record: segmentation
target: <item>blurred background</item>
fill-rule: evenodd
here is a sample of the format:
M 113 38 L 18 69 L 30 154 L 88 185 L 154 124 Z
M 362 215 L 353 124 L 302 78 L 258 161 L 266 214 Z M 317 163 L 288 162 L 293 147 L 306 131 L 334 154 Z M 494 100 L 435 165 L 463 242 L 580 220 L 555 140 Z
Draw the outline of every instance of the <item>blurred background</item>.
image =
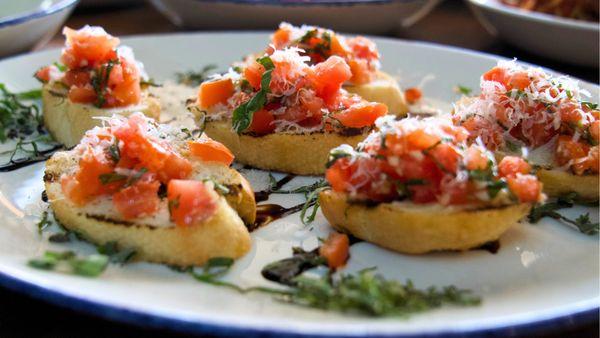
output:
M 327 0 L 68 0 L 0 0 L 0 59 L 27 52 L 61 47 L 65 42 L 59 30 L 65 24 L 76 29 L 86 24 L 103 26 L 111 34 L 121 37 L 127 35 L 218 30 L 274 30 L 281 20 L 296 24 L 315 24 L 341 31 L 441 44 L 504 56 L 539 65 L 595 83 L 599 83 L 599 45 L 598 0 Z M 158 331 L 150 331 L 86 316 L 0 289 L 0 337 L 79 337 L 136 336 L 167 337 L 175 334 Z M 598 322 L 584 327 L 576 327 L 564 332 L 557 332 L 546 337 L 598 337 Z

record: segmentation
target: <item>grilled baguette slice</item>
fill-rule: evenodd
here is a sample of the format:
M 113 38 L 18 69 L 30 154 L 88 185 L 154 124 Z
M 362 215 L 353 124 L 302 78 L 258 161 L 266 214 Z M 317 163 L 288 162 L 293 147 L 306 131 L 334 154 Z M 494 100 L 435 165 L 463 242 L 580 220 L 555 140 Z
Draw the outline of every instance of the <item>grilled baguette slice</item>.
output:
M 369 83 L 361 85 L 353 85 L 349 84 L 342 87 L 349 92 L 357 94 L 368 101 L 382 103 L 388 107 L 390 113 L 402 117 L 406 116 L 408 112 L 408 108 L 404 98 L 404 95 L 397 82 L 392 76 L 382 71 L 378 71 L 375 80 Z
M 261 136 L 255 136 L 244 134 L 240 135 L 233 131 L 229 120 L 222 120 L 205 122 L 204 132 L 210 137 L 223 144 L 232 151 L 238 162 L 258 168 L 268 170 L 273 170 L 302 175 L 319 175 L 324 173 L 330 150 L 342 144 L 349 144 L 355 146 L 366 137 L 367 133 L 351 136 L 345 136 L 337 133 L 323 132 L 316 132 L 300 134 L 288 133 L 274 133 Z
M 75 146 L 83 136 L 86 131 L 101 125 L 101 121 L 94 117 L 109 117 L 115 114 L 126 116 L 134 112 L 141 111 L 147 116 L 152 118 L 158 120 L 161 108 L 158 100 L 153 97 L 149 96 L 147 90 L 143 90 L 142 98 L 142 102 L 138 105 L 120 108 L 102 109 L 89 104 L 74 103 L 69 100 L 64 87 L 57 83 L 53 84 L 44 84 L 42 88 L 42 97 L 43 117 L 45 126 L 56 141 L 63 144 L 68 148 Z
M 364 240 L 398 252 L 412 254 L 421 254 L 433 251 L 448 250 L 467 250 L 497 239 L 508 229 L 529 213 L 531 204 L 517 204 L 497 207 L 481 208 L 472 208 L 442 207 L 438 205 L 419 205 L 411 203 L 394 202 L 390 203 L 381 203 L 374 206 L 349 201 L 346 194 L 327 190 L 320 193 L 319 202 L 325 216 L 334 228 Z
M 599 175 L 575 175 L 566 171 L 557 170 L 539 169 L 536 174 L 543 184 L 545 193 L 552 197 L 556 197 L 563 196 L 572 192 L 576 193 L 580 199 L 590 201 L 597 201 L 600 199 L 599 188 L 600 183 L 599 179 Z
M 113 209 L 108 196 L 83 207 L 77 207 L 64 196 L 60 182 L 61 174 L 73 172 L 77 165 L 77 160 L 70 151 L 56 153 L 46 164 L 45 187 L 51 207 L 57 220 L 66 228 L 76 232 L 91 242 L 98 244 L 114 241 L 121 247 L 134 249 L 136 253 L 135 259 L 180 266 L 201 265 L 213 257 L 224 257 L 239 258 L 249 251 L 251 244 L 249 233 L 242 219 L 253 224 L 256 212 L 253 193 L 247 181 L 236 171 L 222 165 L 207 163 L 195 163 L 193 179 L 209 178 L 229 188 L 229 193 L 220 196 L 216 213 L 203 223 L 195 226 L 185 227 L 177 226 L 170 222 L 166 200 L 156 216 L 135 222 L 123 220 Z

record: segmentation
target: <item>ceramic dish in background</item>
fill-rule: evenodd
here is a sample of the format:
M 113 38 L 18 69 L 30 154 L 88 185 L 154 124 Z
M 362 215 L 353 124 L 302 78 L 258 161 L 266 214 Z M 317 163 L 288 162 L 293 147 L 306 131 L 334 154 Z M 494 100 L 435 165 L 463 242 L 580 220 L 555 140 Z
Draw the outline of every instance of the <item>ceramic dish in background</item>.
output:
M 523 10 L 505 5 L 497 0 L 467 0 L 479 20 L 490 33 L 498 36 L 507 42 L 529 52 L 558 61 L 579 65 L 598 68 L 599 63 L 599 50 L 600 28 L 599 23 L 589 22 L 561 17 L 537 12 Z
M 36 45 L 45 43 L 52 37 L 61 26 L 75 7 L 79 0 L 21 0 L 17 1 L 3 1 L 0 7 L 0 57 L 9 55 L 29 50 Z
M 364 34 L 379 34 L 392 31 L 400 25 L 408 26 L 420 19 L 432 10 L 439 0 L 315 0 L 311 1 L 301 0 L 150 0 L 151 3 L 171 21 L 178 26 L 194 29 L 273 29 L 282 21 L 287 21 L 294 24 L 309 24 L 322 26 L 344 32 L 358 32 Z
M 341 273 L 352 273 L 365 268 L 377 266 L 377 271 L 388 278 L 401 281 L 411 279 L 417 287 L 452 285 L 472 290 L 483 298 L 482 304 L 475 307 L 446 307 L 405 318 L 377 318 L 323 311 L 281 303 L 264 294 L 241 294 L 231 290 L 196 282 L 188 275 L 175 272 L 160 264 L 132 263 L 124 266 L 112 265 L 99 278 L 86 278 L 32 269 L 25 263 L 48 249 L 60 251 L 71 249 L 83 254 L 93 252 L 93 248 L 80 242 L 57 244 L 47 242 L 48 232 L 38 234 L 36 225 L 44 208 L 42 199 L 44 163 L 37 164 L 0 175 L 0 284 L 83 312 L 149 327 L 160 327 L 197 333 L 251 337 L 455 337 L 491 335 L 501 337 L 526 332 L 531 335 L 581 325 L 597 319 L 600 300 L 598 281 L 599 267 L 598 235 L 587 236 L 545 217 L 537 226 L 526 223 L 514 226 L 500 240 L 500 250 L 495 254 L 480 250 L 459 253 L 445 252 L 417 256 L 398 254 L 365 242 L 351 245 L 351 258 Z M 458 85 L 477 89 L 481 74 L 496 64 L 498 57 L 459 49 L 415 42 L 375 38 L 382 57 L 384 71 L 399 76 L 407 87 L 417 85 L 425 77 L 432 79 L 422 87 L 427 97 L 448 103 L 461 97 L 454 89 Z M 268 33 L 233 32 L 220 33 L 153 35 L 123 38 L 123 43 L 133 48 L 151 76 L 159 82 L 174 78 L 176 72 L 198 69 L 214 63 L 222 70 L 242 56 L 264 46 Z M 268 263 L 290 256 L 292 245 L 312 249 L 332 230 L 320 211 L 311 226 L 302 225 L 298 212 L 253 231 L 251 251 L 235 263 L 223 279 L 244 286 L 275 286 L 262 277 L 260 271 Z M 36 69 L 57 59 L 61 51 L 55 49 L 0 61 L 2 80 L 11 90 L 20 91 L 40 87 L 30 74 Z M 267 171 L 241 169 L 256 191 L 266 189 L 269 183 Z M 267 202 L 289 207 L 304 202 L 303 194 L 272 194 Z M 593 219 L 597 220 L 598 208 L 579 207 L 566 211 L 570 217 L 588 211 Z M 297 176 L 283 189 L 289 189 L 314 182 L 315 178 Z M 581 86 L 594 94 L 593 101 L 598 102 L 598 86 L 583 82 Z

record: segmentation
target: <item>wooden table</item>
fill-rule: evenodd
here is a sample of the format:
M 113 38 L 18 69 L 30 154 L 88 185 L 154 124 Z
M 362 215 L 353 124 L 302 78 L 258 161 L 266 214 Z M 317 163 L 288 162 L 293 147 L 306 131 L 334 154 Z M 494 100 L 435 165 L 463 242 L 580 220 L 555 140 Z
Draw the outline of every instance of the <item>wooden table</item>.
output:
M 183 335 L 163 330 L 153 330 L 116 323 L 78 313 L 33 299 L 4 289 L 0 289 L 0 337 L 113 337 L 117 336 L 176 337 Z M 463 3 L 457 0 L 448 0 L 414 27 L 389 34 L 401 38 L 428 41 L 457 46 L 520 59 L 529 62 L 551 68 L 598 84 L 598 69 L 583 68 L 550 61 L 513 48 L 496 39 L 484 31 Z M 72 27 L 79 27 L 85 24 L 104 26 L 111 33 L 118 36 L 127 35 L 171 32 L 179 30 L 148 5 L 143 5 L 138 7 L 84 10 L 77 10 L 66 24 Z M 562 338 L 599 337 L 599 325 L 596 321 L 579 327 L 571 326 L 560 332 L 547 332 L 545 336 L 537 336 Z M 59 47 L 63 44 L 63 37 L 58 35 L 41 49 Z

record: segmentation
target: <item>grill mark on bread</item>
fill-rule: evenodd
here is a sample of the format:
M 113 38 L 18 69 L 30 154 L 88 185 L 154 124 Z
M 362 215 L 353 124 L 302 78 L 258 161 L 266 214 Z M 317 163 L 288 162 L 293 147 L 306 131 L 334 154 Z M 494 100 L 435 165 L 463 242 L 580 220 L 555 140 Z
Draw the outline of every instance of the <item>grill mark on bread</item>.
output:
M 129 227 L 146 228 L 153 230 L 160 228 L 158 227 L 146 224 L 140 224 L 128 221 L 121 220 L 117 220 L 103 215 L 90 214 L 86 213 L 85 217 L 93 219 L 100 222 L 112 224 L 112 225 Z

